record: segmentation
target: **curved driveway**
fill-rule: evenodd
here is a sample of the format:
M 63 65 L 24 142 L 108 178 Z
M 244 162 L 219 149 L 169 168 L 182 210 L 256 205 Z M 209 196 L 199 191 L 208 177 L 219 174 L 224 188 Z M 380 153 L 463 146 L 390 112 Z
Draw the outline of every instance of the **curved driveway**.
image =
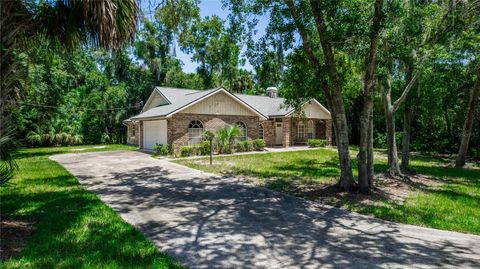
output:
M 162 250 L 170 253 L 190 268 L 397 268 L 480 268 L 480 237 L 389 222 L 277 193 L 265 189 L 247 185 L 234 178 L 223 178 L 162 160 L 153 159 L 147 154 L 134 151 L 109 152 L 56 155 L 51 157 L 69 170 L 88 189 L 96 193 L 128 222 L 134 225 Z

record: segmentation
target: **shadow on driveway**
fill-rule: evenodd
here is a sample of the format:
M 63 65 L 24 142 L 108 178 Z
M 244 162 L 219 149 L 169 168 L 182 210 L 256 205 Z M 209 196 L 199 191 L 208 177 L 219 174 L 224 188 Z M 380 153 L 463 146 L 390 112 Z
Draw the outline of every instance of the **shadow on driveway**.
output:
M 126 220 L 134 225 L 150 238 L 160 249 L 170 252 L 186 265 L 192 268 L 235 268 L 330 268 L 399 268 L 480 268 L 480 237 L 476 236 L 393 223 L 312 202 L 244 184 L 236 178 L 219 177 L 154 158 L 142 153 L 130 151 L 58 155 L 52 157 L 64 166 L 90 190 L 96 193 Z

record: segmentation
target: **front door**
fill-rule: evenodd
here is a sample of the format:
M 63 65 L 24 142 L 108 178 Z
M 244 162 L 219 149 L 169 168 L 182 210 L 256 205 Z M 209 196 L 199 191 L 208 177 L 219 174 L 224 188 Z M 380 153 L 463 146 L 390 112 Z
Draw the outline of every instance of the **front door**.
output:
M 281 145 L 283 141 L 283 127 L 282 123 L 275 123 L 276 137 L 275 143 L 278 145 Z

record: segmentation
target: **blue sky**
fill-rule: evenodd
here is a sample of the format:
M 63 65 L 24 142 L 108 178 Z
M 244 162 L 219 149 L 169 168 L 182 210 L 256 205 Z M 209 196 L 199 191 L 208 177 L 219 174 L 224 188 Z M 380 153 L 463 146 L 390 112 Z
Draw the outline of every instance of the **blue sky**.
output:
M 216 15 L 225 20 L 226 20 L 229 11 L 222 8 L 222 4 L 221 0 L 202 0 L 200 4 L 200 15 L 203 17 L 209 16 Z M 188 73 L 192 73 L 195 72 L 198 65 L 191 61 L 191 56 L 180 51 L 177 46 L 176 52 L 177 58 L 181 60 L 184 63 L 183 70 Z M 259 22 L 257 26 L 257 30 L 256 39 L 264 35 L 266 27 L 268 23 L 268 17 L 259 18 Z M 145 1 L 142 6 L 145 14 L 149 13 L 148 6 L 148 1 Z M 253 68 L 247 60 L 246 63 L 243 67 L 245 69 L 250 70 Z

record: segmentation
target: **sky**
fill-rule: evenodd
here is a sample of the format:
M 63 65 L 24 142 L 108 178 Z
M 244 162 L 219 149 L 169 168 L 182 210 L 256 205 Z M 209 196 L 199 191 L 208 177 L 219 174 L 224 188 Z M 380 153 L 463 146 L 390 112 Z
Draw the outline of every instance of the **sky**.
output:
M 199 7 L 200 9 L 200 15 L 203 17 L 215 15 L 219 16 L 221 19 L 226 20 L 229 12 L 227 9 L 223 9 L 221 0 L 202 0 Z M 191 56 L 182 52 L 177 45 L 176 54 L 177 58 L 181 60 L 184 64 L 183 68 L 184 72 L 191 73 L 196 72 L 197 64 L 191 61 Z M 257 25 L 257 32 L 254 41 L 264 35 L 266 28 L 268 24 L 268 17 L 258 18 L 259 22 Z M 148 1 L 145 1 L 142 7 L 145 14 L 150 13 L 148 7 Z M 247 60 L 246 63 L 242 68 L 249 70 L 252 70 L 252 67 Z M 242 49 L 245 51 L 245 48 Z

